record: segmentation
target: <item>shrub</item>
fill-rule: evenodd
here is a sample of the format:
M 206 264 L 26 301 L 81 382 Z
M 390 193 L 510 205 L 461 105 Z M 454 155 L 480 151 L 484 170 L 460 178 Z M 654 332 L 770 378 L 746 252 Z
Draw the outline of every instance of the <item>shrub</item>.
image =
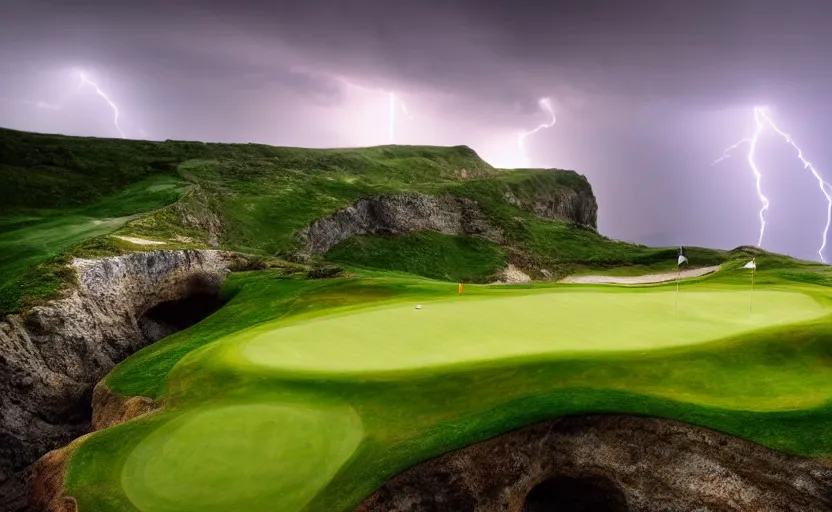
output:
M 339 266 L 331 265 L 327 265 L 321 266 L 314 267 L 307 272 L 306 277 L 309 279 L 321 279 L 337 277 L 343 272 L 343 268 Z

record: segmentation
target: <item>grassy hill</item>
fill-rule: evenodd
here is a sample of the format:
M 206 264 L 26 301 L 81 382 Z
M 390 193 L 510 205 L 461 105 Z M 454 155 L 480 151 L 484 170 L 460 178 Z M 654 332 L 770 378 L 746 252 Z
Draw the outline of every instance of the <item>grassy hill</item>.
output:
M 687 255 L 695 265 L 724 264 L 716 274 L 676 284 L 625 287 L 542 283 L 514 286 L 467 285 L 460 296 L 455 281 L 486 283 L 510 262 L 529 272 L 634 274 L 674 268 L 676 248 L 653 248 L 611 240 L 584 226 L 539 217 L 528 205 L 541 195 L 592 194 L 587 179 L 569 170 L 494 170 L 470 149 L 403 146 L 324 150 L 167 141 L 160 143 L 53 136 L 0 130 L 0 315 L 52 298 L 74 278 L 65 266 L 72 256 L 101 256 L 160 248 L 222 248 L 250 253 L 266 260 L 292 259 L 299 247 L 298 232 L 309 224 L 364 197 L 409 192 L 470 198 L 504 235 L 503 242 L 424 231 L 398 236 L 354 236 L 312 259 L 311 265 L 330 263 L 349 267 L 349 275 L 330 279 L 311 279 L 276 268 L 230 274 L 221 293 L 225 306 L 205 320 L 149 346 L 119 364 L 102 383 L 114 395 L 148 397 L 163 407 L 156 413 L 96 432 L 70 448 L 63 491 L 76 499 L 79 510 L 269 510 L 348 511 L 389 478 L 421 461 L 522 426 L 560 415 L 617 412 L 674 419 L 722 431 L 782 451 L 808 457 L 831 457 L 832 387 L 828 372 L 832 343 L 830 267 L 743 247 L 730 252 L 691 247 Z M 748 271 L 741 267 L 753 253 L 759 266 L 752 312 Z M 113 235 L 150 239 L 164 245 L 140 246 Z
M 165 406 L 162 412 L 96 433 L 73 451 L 67 471 L 66 493 L 77 498 L 81 510 L 112 511 L 135 506 L 145 510 L 221 510 L 234 504 L 252 510 L 348 511 L 389 478 L 418 462 L 516 428 L 559 415 L 606 412 L 657 416 L 705 426 L 793 454 L 812 457 L 832 457 L 830 437 L 824 434 L 832 418 L 832 391 L 828 377 L 828 356 L 831 349 L 829 272 L 762 255 L 754 316 L 748 313 L 749 277 L 737 261 L 713 276 L 682 283 L 680 315 L 674 317 L 674 285 L 623 288 L 596 286 L 540 285 L 496 287 L 471 284 L 458 296 L 455 284 L 381 271 L 359 271 L 354 278 L 320 280 L 278 279 L 278 270 L 233 273 L 223 292 L 228 304 L 207 320 L 144 349 L 117 367 L 104 382 L 114 394 L 153 397 Z M 222 481 L 222 494 L 206 491 Z
M 509 262 L 532 272 L 543 267 L 556 276 L 586 268 L 633 266 L 641 268 L 670 268 L 674 259 L 674 248 L 658 249 L 612 241 L 585 227 L 543 219 L 505 200 L 507 192 L 518 202 L 530 201 L 536 196 L 575 191 L 591 198 L 591 188 L 585 177 L 568 170 L 495 170 L 466 147 L 383 146 L 370 148 L 321 150 L 275 147 L 252 144 L 208 144 L 176 141 L 154 142 L 55 136 L 0 129 L 0 314 L 13 312 L 53 296 L 73 276 L 64 269 L 69 256 L 103 256 L 129 250 L 214 246 L 258 255 L 291 259 L 297 247 L 297 232 L 310 223 L 361 198 L 403 192 L 453 195 L 475 199 L 492 223 L 506 234 L 506 242 L 498 246 L 485 240 L 431 233 L 349 240 L 324 257 L 344 265 L 388 269 L 453 280 L 480 282 L 491 280 Z M 704 265 L 722 262 L 727 256 L 719 251 L 693 248 L 694 262 Z M 115 234 L 166 242 L 165 246 L 139 246 L 111 237 Z

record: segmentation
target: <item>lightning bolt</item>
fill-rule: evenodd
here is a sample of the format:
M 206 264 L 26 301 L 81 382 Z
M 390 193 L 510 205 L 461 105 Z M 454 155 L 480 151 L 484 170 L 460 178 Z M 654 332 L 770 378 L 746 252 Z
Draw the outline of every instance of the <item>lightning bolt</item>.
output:
M 396 102 L 395 93 L 391 92 L 389 94 L 389 112 L 388 135 L 388 140 L 391 144 L 394 139 L 395 122 Z
M 746 138 L 727 148 L 720 157 L 711 164 L 714 165 L 728 158 L 733 150 L 747 142 L 750 146 L 747 155 L 747 161 L 755 176 L 757 193 L 762 205 L 759 215 L 761 223 L 760 232 L 757 247 L 761 246 L 766 225 L 764 214 L 768 209 L 770 204 L 767 198 L 761 192 L 761 174 L 756 165 L 754 158 L 759 137 L 766 125 L 774 132 L 783 138 L 785 142 L 797 151 L 797 157 L 801 162 L 805 169 L 809 169 L 817 181 L 819 188 L 827 201 L 827 218 L 822 237 L 822 242 L 818 252 L 821 262 L 826 263 L 823 252 L 827 244 L 829 228 L 832 223 L 832 196 L 828 191 L 832 186 L 823 179 L 815 167 L 803 155 L 803 151 L 796 143 L 790 135 L 779 128 L 765 107 L 754 107 L 754 115 L 756 127 L 754 134 L 751 138 Z
M 396 115 L 397 106 L 401 107 L 402 111 L 409 120 L 415 119 L 409 112 L 404 102 L 399 99 L 394 92 L 378 89 L 373 89 L 361 86 L 354 83 L 341 76 L 335 76 L 334 78 L 350 87 L 370 92 L 385 93 L 388 98 L 388 142 L 392 143 L 395 137 Z
M 400 101 L 399 102 L 403 112 L 408 119 L 412 120 L 415 118 L 411 115 L 410 115 L 404 102 Z
M 126 138 L 124 134 L 119 126 L 118 122 L 119 116 L 119 112 L 118 108 L 108 96 L 101 90 L 97 84 L 87 78 L 83 72 L 80 72 L 79 75 L 84 84 L 88 85 L 94 88 L 95 92 L 107 102 L 112 109 L 114 113 L 114 124 L 116 129 L 119 133 L 122 139 Z
M 64 104 L 71 98 L 79 93 L 84 87 L 88 86 L 92 87 L 97 95 L 104 99 L 113 111 L 114 115 L 113 119 L 115 127 L 122 139 L 126 137 L 119 124 L 119 109 L 115 104 L 101 89 L 97 84 L 88 78 L 84 72 L 76 70 L 72 72 L 73 76 L 79 77 L 80 81 L 77 88 L 65 94 L 56 103 L 51 103 L 41 100 L 34 101 L 28 100 L 12 100 L 5 98 L 0 98 L 5 101 L 12 101 L 23 104 L 33 106 L 39 109 L 46 110 L 59 111 L 65 109 Z M 140 128 L 138 130 L 145 136 L 149 136 L 145 131 Z
M 524 142 L 525 138 L 538 132 L 538 131 L 552 127 L 556 122 L 556 118 L 549 99 L 547 98 L 543 98 L 538 101 L 538 104 L 550 114 L 552 118 L 551 122 L 542 124 L 532 130 L 519 134 L 518 139 L 518 144 L 522 157 L 525 166 L 528 166 L 528 158 L 526 154 Z
M 797 151 L 797 157 L 801 162 L 805 169 L 809 169 L 817 181 L 819 188 L 827 201 L 827 219 L 822 238 L 822 243 L 818 251 L 821 261 L 825 263 L 823 252 L 827 244 L 827 238 L 832 220 L 832 197 L 827 190 L 831 186 L 821 176 L 814 166 L 803 155 L 802 149 L 797 145 L 789 134 L 783 131 L 778 127 L 765 109 L 755 109 L 768 125 L 774 131 L 779 135 L 791 146 Z
M 730 158 L 732 151 L 736 149 L 743 144 L 752 142 L 752 138 L 744 138 L 725 149 L 723 153 L 717 160 L 713 161 L 711 165 L 715 165 L 726 159 Z

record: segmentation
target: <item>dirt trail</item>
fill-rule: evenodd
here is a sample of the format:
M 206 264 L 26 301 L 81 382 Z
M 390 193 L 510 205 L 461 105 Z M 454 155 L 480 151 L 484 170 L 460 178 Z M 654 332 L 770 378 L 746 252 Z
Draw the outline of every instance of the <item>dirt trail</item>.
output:
M 137 245 L 166 245 L 166 242 L 149 240 L 135 237 L 126 236 L 114 235 L 114 237 Z
M 602 276 L 594 275 L 576 276 L 569 276 L 558 282 L 565 283 L 592 284 L 651 284 L 672 281 L 676 280 L 677 278 L 686 279 L 703 276 L 714 272 L 718 270 L 720 266 L 705 267 L 690 269 L 679 272 L 672 272 L 635 276 Z

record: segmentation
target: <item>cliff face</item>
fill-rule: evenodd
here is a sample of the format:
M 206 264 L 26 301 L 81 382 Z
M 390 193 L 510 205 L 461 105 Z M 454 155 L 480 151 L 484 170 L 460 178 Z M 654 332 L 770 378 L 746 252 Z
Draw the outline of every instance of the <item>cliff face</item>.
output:
M 453 510 L 524 512 L 551 510 L 581 510 L 686 512 L 692 510 L 767 512 L 798 511 L 803 512 L 832 510 L 832 464 L 786 455 L 740 439 L 686 424 L 654 418 L 598 415 L 563 418 L 521 429 L 420 464 L 393 478 L 358 507 L 357 512 L 420 512 Z
M 554 220 L 570 222 L 597 230 L 597 212 L 598 208 L 596 200 L 591 190 L 565 188 L 556 191 L 540 193 L 531 198 L 521 199 L 509 189 L 504 192 L 504 198 L 507 202 L 525 210 L 532 212 L 539 217 Z
M 78 286 L 67 297 L 33 309 L 21 315 L 11 315 L 0 322 L 0 510 L 14 510 L 22 506 L 26 468 L 42 455 L 90 431 L 91 412 L 90 405 L 93 387 L 119 362 L 156 339 L 149 332 L 148 324 L 157 331 L 165 326 L 144 318 L 145 313 L 158 305 L 187 298 L 197 294 L 216 295 L 228 271 L 231 256 L 218 251 L 181 250 L 145 252 L 98 260 L 75 260 L 73 264 L 78 274 Z
M 591 185 L 586 177 L 574 171 L 552 169 L 528 172 L 521 180 L 505 182 L 502 192 L 502 199 L 509 203 L 543 218 L 573 223 L 596 230 L 598 205 Z
M 390 235 L 405 234 L 418 231 L 433 231 L 450 235 L 478 235 L 499 243 L 504 238 L 499 229 L 492 226 L 475 201 L 467 198 L 450 195 L 434 196 L 413 193 L 391 195 L 360 199 L 351 206 L 319 219 L 300 232 L 299 236 L 303 246 L 301 256 L 325 253 L 339 243 L 355 235 Z
M 360 199 L 351 206 L 316 220 L 298 233 L 302 248 L 298 255 L 303 259 L 313 255 L 325 253 L 338 244 L 355 235 L 398 235 L 421 231 L 433 231 L 450 235 L 467 235 L 480 236 L 498 244 L 505 241 L 501 229 L 493 224 L 474 199 L 447 194 L 437 196 L 415 193 L 397 194 Z M 509 185 L 503 192 L 503 198 L 506 202 L 546 219 L 569 222 L 591 228 L 597 229 L 597 204 L 591 189 L 584 178 L 585 187 L 570 188 L 566 187 L 543 187 L 532 195 L 516 193 Z

